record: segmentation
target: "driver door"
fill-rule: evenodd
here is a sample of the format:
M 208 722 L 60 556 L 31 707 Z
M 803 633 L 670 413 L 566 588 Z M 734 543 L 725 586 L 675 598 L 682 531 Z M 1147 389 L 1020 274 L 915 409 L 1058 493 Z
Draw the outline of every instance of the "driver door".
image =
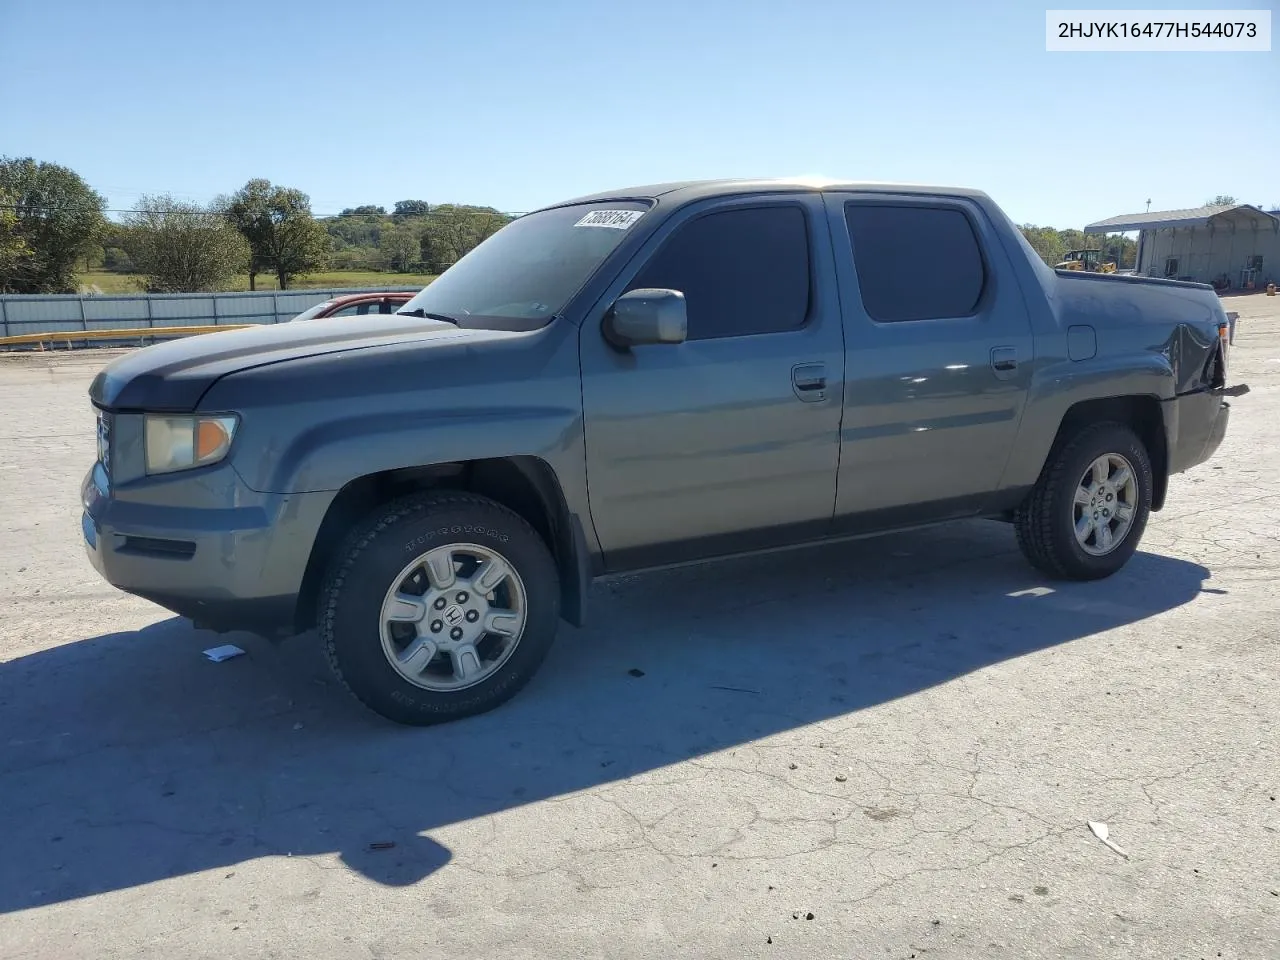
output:
M 790 195 L 719 199 L 678 213 L 647 244 L 604 299 L 606 306 L 628 289 L 652 287 L 680 290 L 687 300 L 688 334 L 686 342 L 614 348 L 601 335 L 604 308 L 586 318 L 580 333 L 588 486 L 592 518 L 608 570 L 635 569 L 775 546 L 828 533 L 834 512 L 844 371 L 844 343 L 828 233 L 820 195 Z

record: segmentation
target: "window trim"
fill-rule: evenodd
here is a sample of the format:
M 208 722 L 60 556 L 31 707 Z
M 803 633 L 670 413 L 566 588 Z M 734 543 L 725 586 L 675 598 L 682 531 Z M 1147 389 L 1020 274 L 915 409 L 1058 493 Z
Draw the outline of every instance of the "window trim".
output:
M 863 313 L 869 321 L 879 326 L 893 327 L 903 324 L 932 323 L 960 320 L 975 320 L 990 310 L 996 295 L 996 274 L 992 269 L 987 237 L 967 202 L 947 197 L 903 195 L 843 198 L 840 209 L 840 218 L 843 223 L 850 249 L 853 272 Z M 848 210 L 851 206 L 868 207 L 888 207 L 942 210 L 960 213 L 967 221 L 976 244 L 983 273 L 983 282 L 970 313 L 966 314 L 896 320 L 883 320 L 873 315 L 864 300 L 862 277 L 858 269 L 859 258 L 853 232 L 848 223 Z
M 651 262 L 661 255 L 684 228 L 695 222 L 717 214 L 760 209 L 795 208 L 800 212 L 804 228 L 807 281 L 805 311 L 800 325 L 786 329 L 690 339 L 685 342 L 701 343 L 710 341 L 733 340 L 749 337 L 772 336 L 801 332 L 810 327 L 815 319 L 816 286 L 813 227 L 814 221 L 806 204 L 794 195 L 762 199 L 752 195 L 715 198 L 717 202 L 693 212 L 683 218 L 677 216 L 674 223 L 668 222 L 669 229 L 647 256 L 642 253 L 638 265 L 628 270 L 619 295 L 626 292 Z

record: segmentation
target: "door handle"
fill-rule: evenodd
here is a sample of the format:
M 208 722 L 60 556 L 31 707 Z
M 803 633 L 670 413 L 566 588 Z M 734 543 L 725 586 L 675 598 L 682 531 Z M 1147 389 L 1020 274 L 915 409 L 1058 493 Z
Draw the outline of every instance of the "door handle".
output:
M 1006 379 L 1013 375 L 1018 365 L 1017 348 L 1012 346 L 998 346 L 991 350 L 990 359 L 991 367 L 999 378 Z
M 798 398 L 806 402 L 819 402 L 826 398 L 827 380 L 824 363 L 808 363 L 792 366 L 792 378 L 793 390 Z

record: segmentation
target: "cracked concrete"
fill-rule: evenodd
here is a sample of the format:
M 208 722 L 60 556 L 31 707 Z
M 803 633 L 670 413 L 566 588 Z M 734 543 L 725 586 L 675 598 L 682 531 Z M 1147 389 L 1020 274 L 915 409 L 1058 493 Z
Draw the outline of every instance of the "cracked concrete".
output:
M 13 958 L 192 957 L 920 957 L 1280 957 L 1280 801 L 1277 561 L 1280 541 L 1280 300 L 1254 296 L 1229 302 L 1241 314 L 1231 371 L 1254 391 L 1235 402 L 1231 432 L 1215 460 L 1173 480 L 1168 507 L 1151 521 L 1141 552 L 1118 577 L 1093 585 L 1045 584 L 1020 560 L 1007 527 L 983 523 L 598 584 L 586 630 L 565 629 L 542 673 L 522 696 L 495 713 L 431 731 L 394 728 L 365 713 L 332 684 L 311 636 L 274 645 L 236 634 L 249 656 L 214 666 L 198 653 L 218 640 L 100 583 L 81 554 L 76 488 L 94 450 L 86 387 L 105 352 L 0 359 L 6 453 L 0 464 L 0 867 L 0 957 Z M 1126 861 L 1089 834 L 1087 819 L 1106 821 Z

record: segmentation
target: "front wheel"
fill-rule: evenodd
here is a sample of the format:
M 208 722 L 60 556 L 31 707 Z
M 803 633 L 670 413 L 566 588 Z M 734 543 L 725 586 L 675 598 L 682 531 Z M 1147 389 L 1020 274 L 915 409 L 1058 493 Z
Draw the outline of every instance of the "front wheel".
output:
M 362 703 L 388 719 L 409 725 L 427 725 L 488 711 L 510 698 L 532 678 L 553 640 L 559 617 L 559 584 L 556 566 L 544 542 L 523 518 L 492 500 L 471 494 L 446 492 L 414 496 L 385 506 L 354 530 L 336 556 L 320 595 L 319 634 L 335 674 Z
M 1139 437 L 1126 425 L 1110 422 L 1087 426 L 1054 452 L 1027 500 L 1018 509 L 1014 517 L 1018 543 L 1025 557 L 1040 571 L 1062 579 L 1091 580 L 1108 577 L 1124 566 L 1138 547 L 1150 512 L 1153 478 L 1149 454 Z

